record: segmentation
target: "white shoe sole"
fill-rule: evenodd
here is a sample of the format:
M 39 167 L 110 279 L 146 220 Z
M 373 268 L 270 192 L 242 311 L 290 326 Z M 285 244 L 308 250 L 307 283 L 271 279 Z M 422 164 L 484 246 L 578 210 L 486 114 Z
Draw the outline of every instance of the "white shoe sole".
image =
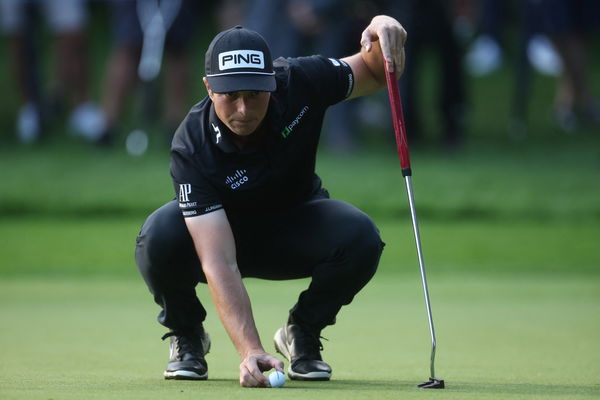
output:
M 208 372 L 202 375 L 196 373 L 192 371 L 179 370 L 177 371 L 165 371 L 164 374 L 165 379 L 184 380 L 206 380 L 208 376 Z
M 291 380 L 312 381 L 327 381 L 331 379 L 331 374 L 326 372 L 313 372 L 306 374 L 299 374 L 294 372 L 291 368 L 291 366 L 289 366 L 287 371 L 288 375 Z

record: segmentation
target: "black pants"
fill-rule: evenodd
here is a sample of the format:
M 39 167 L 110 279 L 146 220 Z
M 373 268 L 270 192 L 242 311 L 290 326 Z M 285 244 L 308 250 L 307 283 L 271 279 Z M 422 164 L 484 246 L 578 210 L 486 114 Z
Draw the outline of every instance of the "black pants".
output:
M 230 221 L 235 239 L 238 266 L 242 276 L 276 280 L 282 280 L 312 277 L 309 287 L 301 293 L 296 305 L 291 309 L 289 320 L 305 324 L 317 332 L 335 322 L 335 316 L 343 305 L 347 305 L 375 273 L 384 244 L 372 220 L 365 214 L 353 206 L 341 201 L 325 198 L 316 198 L 284 212 L 275 212 L 268 215 L 254 216 Z M 185 331 L 202 322 L 206 316 L 206 311 L 196 296 L 195 288 L 198 283 L 206 281 L 191 239 L 176 201 L 171 201 L 157 210 L 147 218 L 138 236 L 135 254 L 138 267 L 155 300 L 162 308 L 157 321 L 175 331 Z

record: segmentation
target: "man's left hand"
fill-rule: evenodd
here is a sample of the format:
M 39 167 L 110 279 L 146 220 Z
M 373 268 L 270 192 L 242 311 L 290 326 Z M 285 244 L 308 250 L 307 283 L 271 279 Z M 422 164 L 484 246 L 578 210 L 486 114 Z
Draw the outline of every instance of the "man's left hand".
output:
M 397 76 L 403 71 L 405 58 L 404 49 L 404 44 L 406 40 L 407 33 L 400 23 L 396 19 L 384 15 L 380 15 L 373 18 L 370 23 L 363 32 L 361 38 L 361 45 L 369 52 L 372 47 L 372 42 L 379 41 L 380 48 L 384 59 L 390 72 L 395 72 Z

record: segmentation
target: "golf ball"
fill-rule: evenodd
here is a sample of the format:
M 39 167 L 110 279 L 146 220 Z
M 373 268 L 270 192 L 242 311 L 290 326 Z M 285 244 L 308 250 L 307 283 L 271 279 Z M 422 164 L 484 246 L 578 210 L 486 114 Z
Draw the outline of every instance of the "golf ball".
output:
M 285 375 L 279 371 L 274 371 L 269 374 L 268 378 L 270 383 L 270 386 L 274 388 L 278 387 L 282 387 L 285 383 Z

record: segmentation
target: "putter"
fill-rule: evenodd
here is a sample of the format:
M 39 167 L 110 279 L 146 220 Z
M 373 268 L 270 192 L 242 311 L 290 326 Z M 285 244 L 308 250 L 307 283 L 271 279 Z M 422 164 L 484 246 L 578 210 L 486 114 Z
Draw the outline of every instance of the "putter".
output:
M 444 380 L 435 377 L 435 363 L 436 341 L 434 326 L 431 309 L 427 281 L 425 271 L 422 251 L 413 194 L 411 178 L 412 173 L 410 163 L 409 153 L 401 102 L 397 79 L 394 72 L 390 72 L 387 67 L 387 63 L 384 61 L 389 99 L 390 103 L 398 154 L 400 161 L 402 174 L 405 179 L 415 239 L 420 270 L 424 292 L 432 344 L 430 363 L 430 376 L 429 380 L 418 385 L 419 388 L 430 389 L 442 389 L 445 387 Z

